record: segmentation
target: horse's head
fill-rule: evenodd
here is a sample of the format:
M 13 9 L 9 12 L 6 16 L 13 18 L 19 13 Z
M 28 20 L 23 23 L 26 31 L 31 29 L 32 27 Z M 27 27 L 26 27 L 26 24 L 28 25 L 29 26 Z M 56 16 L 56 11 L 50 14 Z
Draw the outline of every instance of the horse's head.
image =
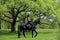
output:
M 39 24 L 40 24 L 40 18 L 39 18 L 35 20 L 34 23 Z

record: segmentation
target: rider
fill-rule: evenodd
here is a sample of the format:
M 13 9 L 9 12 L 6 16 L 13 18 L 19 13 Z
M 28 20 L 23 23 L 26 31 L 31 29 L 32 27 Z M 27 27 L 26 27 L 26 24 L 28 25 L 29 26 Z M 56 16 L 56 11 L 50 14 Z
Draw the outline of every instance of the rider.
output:
M 31 25 L 31 21 L 29 13 L 26 18 L 26 23 Z

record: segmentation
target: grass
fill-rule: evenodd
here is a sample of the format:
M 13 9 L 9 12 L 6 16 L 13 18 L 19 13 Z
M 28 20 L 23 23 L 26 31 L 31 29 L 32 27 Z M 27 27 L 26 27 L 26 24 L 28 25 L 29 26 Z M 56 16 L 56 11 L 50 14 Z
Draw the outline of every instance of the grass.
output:
M 60 31 L 59 33 L 57 29 L 43 29 L 45 30 L 40 29 L 40 30 L 41 31 L 37 30 L 38 32 L 38 36 L 34 38 L 31 37 L 31 32 L 26 32 L 26 38 L 23 37 L 23 35 L 21 35 L 21 38 L 17 38 L 17 33 L 18 32 L 14 33 L 9 32 L 9 30 L 0 30 L 0 40 L 60 40 L 59 38 L 60 38 L 59 34 L 60 36 Z

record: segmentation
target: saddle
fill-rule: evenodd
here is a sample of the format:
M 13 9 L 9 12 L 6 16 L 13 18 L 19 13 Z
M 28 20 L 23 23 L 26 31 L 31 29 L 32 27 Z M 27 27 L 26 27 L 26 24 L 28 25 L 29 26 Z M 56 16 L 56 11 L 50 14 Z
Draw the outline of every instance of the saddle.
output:
M 27 28 L 31 28 L 31 24 L 27 24 L 26 28 L 27 26 Z

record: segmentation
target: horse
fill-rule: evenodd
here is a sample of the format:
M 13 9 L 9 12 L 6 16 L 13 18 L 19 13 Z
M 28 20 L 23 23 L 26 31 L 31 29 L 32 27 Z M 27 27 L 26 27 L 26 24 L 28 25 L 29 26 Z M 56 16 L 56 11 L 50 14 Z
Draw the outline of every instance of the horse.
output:
M 39 19 L 34 20 L 36 21 L 30 22 L 32 24 L 21 23 L 23 24 L 18 25 L 18 37 L 19 39 L 22 32 L 25 38 L 26 37 L 25 34 L 26 30 L 31 31 L 32 31 L 32 37 L 33 39 L 33 32 L 35 32 L 36 34 L 34 37 L 36 37 L 38 33 L 37 34 L 36 27 L 37 26 L 35 25 L 40 24 L 40 19 L 38 18 Z

